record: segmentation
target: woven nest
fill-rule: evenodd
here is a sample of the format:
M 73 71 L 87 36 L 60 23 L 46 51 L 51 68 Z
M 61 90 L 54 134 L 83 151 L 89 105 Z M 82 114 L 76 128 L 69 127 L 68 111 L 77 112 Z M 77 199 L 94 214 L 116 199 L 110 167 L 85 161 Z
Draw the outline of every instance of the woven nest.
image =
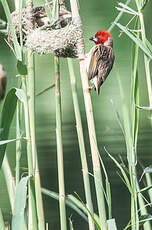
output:
M 32 33 L 27 36 L 27 40 L 26 41 L 25 46 L 31 49 L 35 52 L 39 54 L 47 54 L 53 52 L 56 56 L 65 57 L 70 57 L 74 58 L 78 56 L 77 51 L 77 43 L 79 39 L 81 36 L 81 31 L 80 27 L 76 25 L 73 22 L 71 23 L 65 27 L 57 30 L 51 30 L 53 31 L 37 29 L 32 31 Z
M 23 42 L 26 47 L 32 49 L 34 53 L 43 54 L 53 53 L 57 56 L 62 57 L 68 57 L 75 58 L 78 56 L 77 49 L 77 45 L 78 41 L 82 36 L 80 21 L 76 19 L 74 20 L 71 19 L 71 12 L 67 11 L 64 5 L 60 5 L 59 15 L 59 19 L 56 21 L 52 21 L 48 18 L 46 13 L 44 7 L 37 7 L 30 10 L 27 8 L 23 8 L 22 15 L 22 24 Z M 14 24 L 18 40 L 20 42 L 19 25 L 19 17 L 17 12 L 13 12 L 12 15 L 13 24 Z M 11 44 L 12 40 L 11 33 L 8 27 L 8 40 Z M 52 7 L 52 4 L 49 5 Z

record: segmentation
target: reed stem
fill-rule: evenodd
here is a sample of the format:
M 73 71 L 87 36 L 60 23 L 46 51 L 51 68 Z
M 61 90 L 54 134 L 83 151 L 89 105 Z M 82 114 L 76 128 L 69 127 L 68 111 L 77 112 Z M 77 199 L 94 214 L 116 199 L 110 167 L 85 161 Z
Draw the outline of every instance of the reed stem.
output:
M 32 154 L 33 170 L 34 174 L 35 186 L 36 204 L 37 210 L 38 224 L 39 230 L 45 230 L 45 224 L 44 217 L 43 204 L 41 191 L 40 178 L 38 162 L 37 150 L 36 146 L 35 127 L 35 85 L 34 66 L 34 58 L 33 54 L 31 50 L 28 50 L 28 57 L 27 55 L 28 63 L 28 79 L 27 77 L 28 93 L 29 97 L 28 104 L 30 127 L 31 142 Z
M 21 0 L 14 0 L 15 6 L 15 10 L 18 11 L 19 9 L 19 1 Z
M 62 133 L 62 122 L 61 105 L 61 101 L 60 82 L 59 61 L 59 58 L 56 56 L 54 57 L 55 67 L 55 90 L 56 108 L 56 131 L 57 149 L 57 154 L 58 170 L 58 174 L 59 192 L 59 198 L 60 216 L 60 222 L 61 230 L 65 230 L 67 229 L 66 216 L 65 197 L 64 178 L 64 173 L 63 154 Z
M 138 193 L 138 200 L 139 204 L 140 214 L 141 216 L 148 215 L 147 209 L 146 209 L 144 200 L 141 194 L 142 193 Z M 152 228 L 151 229 L 151 225 L 150 221 L 146 221 L 148 222 L 145 222 L 143 226 L 144 230 L 151 230 Z M 140 190 L 139 185 L 137 185 L 139 192 Z
M 0 210 L 0 228 L 1 230 L 5 230 L 5 225 L 3 217 L 1 207 Z
M 138 221 L 137 202 L 137 198 L 136 179 L 137 181 L 136 174 L 136 160 L 134 148 L 132 130 L 132 125 L 130 122 L 130 115 L 129 113 L 125 95 L 124 96 L 124 91 L 121 84 L 121 80 L 118 78 L 119 85 L 122 104 L 123 123 L 124 127 L 125 135 L 125 137 L 127 152 L 127 156 L 129 171 L 131 187 L 132 188 L 131 193 L 131 220 L 132 230 L 138 229 L 139 222 Z
M 16 140 L 17 138 L 16 145 L 16 173 L 15 177 L 16 185 L 19 183 L 20 177 L 20 166 L 21 150 L 21 141 L 20 136 L 21 138 L 21 132 L 20 128 L 21 124 L 21 117 L 22 109 L 22 105 L 20 101 L 18 101 L 17 104 L 16 119 Z
M 97 201 L 101 226 L 103 230 L 107 230 L 106 214 L 105 203 L 103 188 L 103 185 L 101 171 L 99 156 L 99 152 L 98 148 L 97 143 L 95 128 L 92 105 L 91 98 L 89 90 L 88 77 L 85 66 L 85 58 L 84 43 L 83 34 L 82 37 L 77 45 L 78 49 L 80 66 L 81 79 L 83 88 L 83 93 L 84 97 L 86 114 L 87 118 L 89 132 L 89 136 L 91 149 L 93 168 L 94 176 L 96 192 L 97 197 Z M 79 14 L 78 6 L 76 0 L 70 0 L 71 7 L 72 13 L 72 19 L 76 18 L 79 22 L 81 25 L 81 20 Z
M 76 120 L 76 124 L 78 139 L 80 151 L 81 160 L 82 168 L 83 178 L 85 193 L 86 201 L 87 203 L 87 207 L 93 215 L 93 212 L 94 214 L 92 200 L 91 196 L 90 181 L 89 182 L 88 168 L 86 154 L 83 131 L 81 117 L 78 100 L 77 94 L 76 83 L 76 78 L 74 72 L 72 61 L 72 60 L 68 58 L 68 65 L 70 76 L 72 93 L 74 108 L 75 116 Z M 94 230 L 95 228 L 94 223 L 88 212 L 88 214 L 89 230 Z
M 130 126 L 131 126 L 131 133 L 130 135 L 128 130 L 126 137 L 127 149 L 128 149 L 127 154 L 129 167 L 130 173 L 130 179 L 132 187 L 131 202 L 131 216 L 132 228 L 136 230 L 139 229 L 139 225 L 138 208 L 138 201 L 137 190 L 138 182 L 136 173 L 137 153 L 137 140 L 138 134 L 139 116 L 139 112 L 134 104 L 138 104 L 139 100 L 138 78 L 138 70 L 137 72 L 138 66 L 138 60 L 139 46 L 135 45 L 133 57 L 133 66 L 131 86 L 131 113 L 132 122 Z M 128 123 L 129 121 L 129 113 L 127 113 L 128 117 Z M 137 27 L 139 27 L 138 21 L 137 23 Z M 136 36 L 139 36 L 139 32 L 138 35 Z M 131 138 L 128 137 L 130 136 Z
M 152 181 L 150 173 L 147 173 L 145 174 L 146 178 L 147 186 L 151 186 L 152 185 Z M 151 204 L 152 202 L 152 189 L 149 189 L 148 192 L 150 200 Z
M 144 59 L 145 69 L 147 85 L 148 92 L 149 104 L 150 109 L 152 106 L 152 84 L 151 80 L 150 65 L 150 61 L 148 57 L 144 54 Z M 144 44 L 146 45 L 146 32 L 145 27 L 144 18 L 141 8 L 140 3 L 141 5 L 141 2 L 137 0 L 135 0 L 138 12 L 140 24 L 141 30 L 141 37 Z M 149 185 L 151 185 L 151 178 L 149 174 L 146 174 L 146 178 L 148 186 Z M 152 189 L 151 189 L 148 191 L 151 202 L 152 202 Z
M 33 8 L 33 0 L 26 0 L 26 7 Z
M 21 129 L 20 129 L 22 117 L 21 118 L 22 110 L 22 104 L 18 99 L 16 110 L 16 137 L 17 141 L 16 142 L 16 170 L 15 168 L 16 173 L 15 177 L 16 181 L 16 186 L 19 182 L 20 178 L 20 167 L 21 149 L 21 138 L 20 140 L 21 134 Z M 20 39 L 21 51 L 23 54 L 23 43 L 22 26 L 22 7 L 23 1 L 19 0 L 14 0 L 15 5 L 15 9 L 18 13 L 19 15 L 19 27 Z M 21 79 L 18 76 L 18 88 L 20 88 L 21 83 Z
M 25 121 L 25 128 L 27 144 L 27 152 L 28 170 L 28 174 L 31 179 L 29 180 L 28 187 L 28 192 L 29 196 L 28 203 L 28 230 L 38 230 L 37 222 L 36 209 L 35 198 L 34 181 L 33 182 L 34 175 L 33 166 L 32 149 L 31 143 L 30 128 L 29 114 L 28 107 L 28 99 L 27 88 L 26 79 L 24 76 L 22 80 L 23 85 L 23 89 L 25 93 L 24 111 Z
M 150 62 L 147 56 L 144 54 L 145 71 L 146 73 L 147 86 L 148 92 L 149 102 L 149 106 L 152 107 L 152 85 L 151 81 L 150 68 Z M 136 0 L 136 3 L 138 11 L 139 17 L 141 28 L 141 35 L 143 43 L 146 45 L 146 36 L 145 27 L 143 14 L 141 9 L 140 4 L 138 0 Z

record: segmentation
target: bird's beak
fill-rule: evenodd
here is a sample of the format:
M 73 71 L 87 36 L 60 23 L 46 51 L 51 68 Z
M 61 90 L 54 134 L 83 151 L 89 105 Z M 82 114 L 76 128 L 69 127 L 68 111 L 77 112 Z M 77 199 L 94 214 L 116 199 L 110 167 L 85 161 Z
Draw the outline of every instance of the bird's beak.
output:
M 89 38 L 89 40 L 94 41 L 96 44 L 97 38 L 94 37 L 96 36 L 93 36 Z

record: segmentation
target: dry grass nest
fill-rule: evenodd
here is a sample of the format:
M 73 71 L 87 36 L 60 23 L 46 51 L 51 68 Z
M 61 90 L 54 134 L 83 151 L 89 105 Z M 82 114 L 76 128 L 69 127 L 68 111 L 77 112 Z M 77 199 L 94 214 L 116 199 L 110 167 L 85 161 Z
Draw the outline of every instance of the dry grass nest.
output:
M 82 39 L 82 33 L 80 21 L 77 17 L 72 21 L 71 12 L 67 11 L 65 7 L 60 5 L 59 15 L 59 19 L 55 21 L 49 19 L 45 12 L 45 8 L 41 6 L 31 9 L 33 10 L 27 8 L 23 8 L 22 13 L 22 28 L 23 42 L 26 47 L 32 49 L 34 53 L 43 54 L 53 53 L 57 56 L 62 57 L 69 57 L 74 58 L 78 57 L 78 53 L 77 46 L 79 39 Z M 15 29 L 18 41 L 20 42 L 20 36 L 19 15 L 15 10 L 12 14 L 12 19 Z M 8 28 L 8 41 L 12 44 L 12 39 L 9 27 Z

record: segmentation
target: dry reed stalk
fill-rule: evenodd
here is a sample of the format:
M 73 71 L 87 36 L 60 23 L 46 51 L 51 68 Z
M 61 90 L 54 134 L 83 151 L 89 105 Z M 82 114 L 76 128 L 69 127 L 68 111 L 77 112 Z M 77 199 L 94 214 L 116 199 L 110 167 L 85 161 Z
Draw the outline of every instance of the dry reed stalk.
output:
M 99 156 L 99 153 L 97 143 L 95 128 L 92 105 L 91 98 L 89 90 L 88 77 L 85 66 L 85 60 L 84 41 L 83 36 L 82 36 L 79 41 L 77 45 L 79 57 L 78 57 L 80 64 L 81 81 L 82 81 L 83 90 L 85 105 L 87 119 L 88 125 L 90 142 L 92 158 L 94 176 L 96 191 L 97 199 L 99 214 L 101 225 L 103 230 L 107 230 L 106 213 L 104 196 L 103 189 L 103 185 L 101 171 Z M 76 0 L 70 0 L 72 14 L 72 18 L 76 20 L 79 24 L 81 27 L 81 19 L 79 15 L 79 11 L 78 7 L 77 2 Z
M 78 100 L 77 94 L 76 83 L 76 78 L 74 72 L 72 60 L 69 57 L 68 61 L 68 65 L 71 83 L 71 85 L 73 101 L 75 115 L 77 132 L 78 139 L 80 152 L 81 161 L 83 177 L 84 188 L 85 192 L 86 202 L 87 207 L 91 213 L 94 213 L 93 208 L 91 193 L 90 183 L 89 178 L 88 167 L 86 153 L 84 137 L 82 125 L 81 117 Z M 89 230 L 94 230 L 95 228 L 94 223 L 91 217 L 88 212 L 88 216 Z

